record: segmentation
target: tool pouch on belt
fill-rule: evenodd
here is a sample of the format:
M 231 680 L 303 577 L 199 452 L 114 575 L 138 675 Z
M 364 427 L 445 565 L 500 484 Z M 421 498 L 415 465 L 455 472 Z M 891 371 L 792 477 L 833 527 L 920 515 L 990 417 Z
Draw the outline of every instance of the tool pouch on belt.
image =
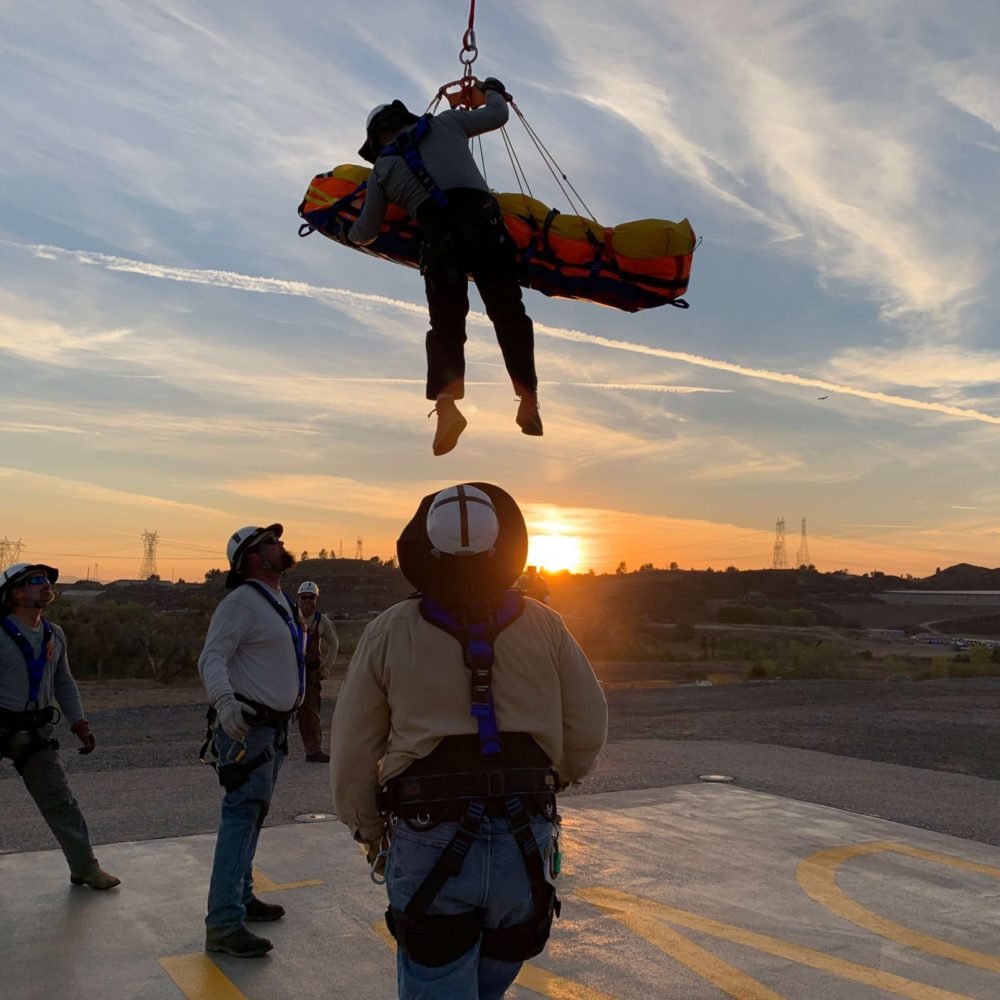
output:
M 56 722 L 61 716 L 58 710 L 53 705 L 45 708 L 21 712 L 0 709 L 0 755 L 10 755 L 16 771 L 23 776 L 25 766 L 30 758 L 36 753 L 43 750 L 57 750 L 59 746 L 58 740 L 47 736 L 43 738 L 41 731 Z M 16 735 L 28 733 L 28 741 L 19 752 L 12 752 L 10 746 Z
M 542 952 L 550 936 L 553 920 L 560 913 L 561 904 L 552 885 L 546 884 L 545 896 L 531 918 L 523 923 L 503 928 L 483 930 L 481 953 L 496 960 L 522 962 L 534 957 Z
M 421 965 L 436 967 L 450 963 L 471 949 L 482 934 L 482 910 L 471 910 L 457 915 L 423 915 L 414 919 L 398 908 L 390 907 L 386 910 L 385 918 L 388 929 L 399 945 L 413 961 Z
M 220 784 L 224 787 L 227 793 L 234 792 L 247 783 L 253 770 L 273 760 L 275 756 L 275 747 L 268 745 L 260 754 L 249 760 L 241 760 L 223 764 L 219 763 L 216 768 Z

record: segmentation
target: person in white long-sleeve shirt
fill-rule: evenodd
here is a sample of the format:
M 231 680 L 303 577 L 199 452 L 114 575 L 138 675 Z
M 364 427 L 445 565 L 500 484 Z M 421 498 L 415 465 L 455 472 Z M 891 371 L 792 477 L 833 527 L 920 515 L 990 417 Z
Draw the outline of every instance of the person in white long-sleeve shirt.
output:
M 225 585 L 233 591 L 220 602 L 212 617 L 199 663 L 199 671 L 214 712 L 213 745 L 220 782 L 225 787 L 206 915 L 206 950 L 251 958 L 271 951 L 272 943 L 248 930 L 244 921 L 272 921 L 285 915 L 281 905 L 265 903 L 253 894 L 252 868 L 258 837 L 268 810 L 281 764 L 286 754 L 289 718 L 302 698 L 304 682 L 304 645 L 300 614 L 294 600 L 280 589 L 281 574 L 296 562 L 281 542 L 282 525 L 274 524 L 264 527 L 249 526 L 233 533 L 227 550 L 230 566 Z

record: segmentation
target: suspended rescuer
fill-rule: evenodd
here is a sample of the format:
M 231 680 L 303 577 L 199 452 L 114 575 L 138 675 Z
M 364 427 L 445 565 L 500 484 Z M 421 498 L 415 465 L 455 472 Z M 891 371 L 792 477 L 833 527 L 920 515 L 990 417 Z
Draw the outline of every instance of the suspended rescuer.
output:
M 297 594 L 307 643 L 305 651 L 306 672 L 304 697 L 298 711 L 298 725 L 308 762 L 328 763 L 331 757 L 322 750 L 321 701 L 321 685 L 336 661 L 339 641 L 334 625 L 317 607 L 319 588 L 314 581 L 305 581 L 299 586 Z
M 249 931 L 244 922 L 278 920 L 285 914 L 282 906 L 264 902 L 254 895 L 252 867 L 260 831 L 267 815 L 278 773 L 287 752 L 288 721 L 303 695 L 305 676 L 304 635 L 295 599 L 280 589 L 281 574 L 296 562 L 281 542 L 282 524 L 241 528 L 228 540 L 227 553 L 230 569 L 225 582 L 230 591 L 214 611 L 199 662 L 199 671 L 210 701 L 209 730 L 201 757 L 215 766 L 224 794 L 208 897 L 206 951 L 223 952 L 240 957 L 255 957 L 272 950 L 272 942 Z
M 368 116 L 366 142 L 358 153 L 374 165 L 368 182 L 363 210 L 345 238 L 362 246 L 376 239 L 389 202 L 399 204 L 419 225 L 422 239 L 421 264 L 431 323 L 426 339 L 427 369 L 426 396 L 435 402 L 437 423 L 432 452 L 439 456 L 452 450 L 467 423 L 454 402 L 464 397 L 466 318 L 469 309 L 468 278 L 471 273 L 493 324 L 505 364 L 519 402 L 516 421 L 525 435 L 542 436 L 543 428 L 538 406 L 532 322 L 525 312 L 517 272 L 516 250 L 498 207 L 469 149 L 469 138 L 504 126 L 509 116 L 504 85 L 493 77 L 482 82 L 486 105 L 473 110 L 450 110 L 417 118 L 398 100 L 377 106 Z
M 103 890 L 119 885 L 121 880 L 102 869 L 92 850 L 86 821 L 70 788 L 58 752 L 58 743 L 52 736 L 54 723 L 64 714 L 81 745 L 78 753 L 90 754 L 97 743 L 84 714 L 78 689 L 69 667 L 64 630 L 43 618 L 43 610 L 54 600 L 53 585 L 59 576 L 56 568 L 39 564 L 15 563 L 0 574 L 0 728 L 0 758 L 9 757 L 61 847 L 69 865 L 71 885 Z
M 366 849 L 374 879 L 383 865 L 388 893 L 387 925 L 396 939 L 399 997 L 494 1000 L 504 995 L 525 960 L 542 952 L 559 906 L 551 881 L 560 866 L 555 792 L 590 773 L 607 736 L 607 704 L 589 662 L 556 613 L 511 588 L 525 562 L 528 536 L 520 510 L 509 494 L 489 483 L 455 485 L 425 498 L 397 542 L 400 570 L 419 593 L 384 612 L 367 627 L 352 659 L 335 709 L 331 772 L 337 814 Z

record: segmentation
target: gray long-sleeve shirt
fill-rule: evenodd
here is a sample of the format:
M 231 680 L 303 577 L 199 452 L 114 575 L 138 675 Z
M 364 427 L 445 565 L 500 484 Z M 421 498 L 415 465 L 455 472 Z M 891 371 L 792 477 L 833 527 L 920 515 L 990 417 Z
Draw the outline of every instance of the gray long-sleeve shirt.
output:
M 198 665 L 199 672 L 211 703 L 215 704 L 224 695 L 237 693 L 281 712 L 290 711 L 297 704 L 299 692 L 298 664 L 288 625 L 263 596 L 253 586 L 241 585 L 222 600 L 213 614 Z M 288 603 L 281 592 L 269 588 L 273 597 L 291 613 Z
M 486 105 L 470 111 L 449 110 L 433 117 L 426 135 L 419 145 L 419 153 L 429 174 L 441 189 L 466 188 L 488 191 L 488 187 L 477 166 L 468 144 L 469 138 L 502 127 L 508 121 L 509 111 L 504 96 L 490 89 L 486 94 Z M 365 245 L 377 237 L 389 202 L 398 204 L 414 219 L 417 209 L 429 196 L 428 192 L 400 156 L 379 157 L 369 177 L 362 213 L 348 233 L 349 242 Z
M 37 707 L 43 708 L 56 703 L 71 726 L 85 717 L 76 682 L 69 669 L 66 637 L 60 626 L 53 624 L 52 652 L 45 666 L 41 679 Z M 0 630 L 0 707 L 11 711 L 20 712 L 27 710 L 30 691 L 28 670 L 21 649 L 4 631 Z M 43 624 L 34 630 L 19 621 L 12 619 L 30 644 L 35 655 L 40 655 L 43 638 Z

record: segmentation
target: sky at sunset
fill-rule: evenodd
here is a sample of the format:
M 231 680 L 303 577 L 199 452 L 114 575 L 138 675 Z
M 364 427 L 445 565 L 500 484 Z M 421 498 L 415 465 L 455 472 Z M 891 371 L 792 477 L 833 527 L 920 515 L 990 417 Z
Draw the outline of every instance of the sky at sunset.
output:
M 1000 63 L 1000 21 L 995 0 L 681 1 L 478 0 L 476 74 L 499 76 L 603 226 L 644 218 L 689 219 L 699 237 L 687 312 L 666 307 L 635 314 L 524 292 L 534 322 L 545 437 L 525 438 L 514 424 L 516 403 L 478 295 L 471 289 L 465 433 L 454 453 L 434 459 L 423 389 L 426 309 L 418 273 L 313 237 L 298 239 L 296 210 L 312 175 L 358 159 L 368 110 L 397 96 L 421 113 L 441 84 L 457 78 L 468 0 L 409 0 L 365 8 L 332 0 L 207 4 L 190 0 L 45 0 L 0 6 L 0 537 L 24 542 L 23 558 L 56 564 L 66 576 L 135 577 L 145 530 L 158 532 L 160 575 L 195 579 L 224 562 L 225 541 L 238 526 L 282 521 L 292 551 L 328 549 L 386 558 L 421 496 L 452 483 L 487 479 L 519 500 L 536 540 L 529 560 L 557 569 L 613 571 L 619 563 L 754 568 L 770 566 L 777 518 L 785 518 L 792 561 L 806 517 L 811 559 L 819 569 L 925 574 L 960 561 L 1000 566 Z M 539 199 L 569 211 L 518 121 L 507 128 Z M 499 191 L 518 190 L 499 135 L 483 137 L 489 183 Z

